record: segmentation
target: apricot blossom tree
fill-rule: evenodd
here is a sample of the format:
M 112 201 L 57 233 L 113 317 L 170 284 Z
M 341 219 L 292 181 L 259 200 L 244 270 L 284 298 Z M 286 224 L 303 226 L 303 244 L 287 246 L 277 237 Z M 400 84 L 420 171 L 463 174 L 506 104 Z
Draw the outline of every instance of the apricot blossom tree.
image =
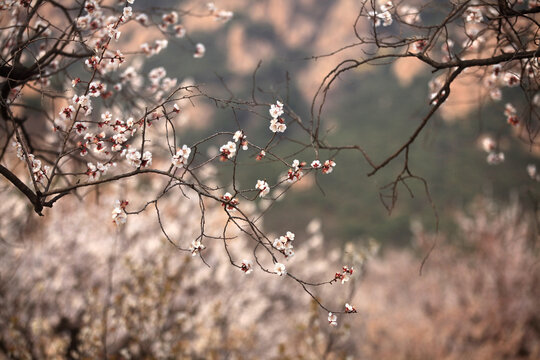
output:
M 213 4 L 190 10 L 155 7 L 145 9 L 134 0 L 106 1 L 2 0 L 0 4 L 1 23 L 0 106 L 0 172 L 13 188 L 21 192 L 39 216 L 67 196 L 77 196 L 84 202 L 83 191 L 96 190 L 132 178 L 165 178 L 165 185 L 141 207 L 135 208 L 127 198 L 120 198 L 111 208 L 115 226 L 129 226 L 131 217 L 145 211 L 155 211 L 162 234 L 176 250 L 198 256 L 203 262 L 206 249 L 221 241 L 231 265 L 243 276 L 259 271 L 293 279 L 327 312 L 329 325 L 338 325 L 336 314 L 355 312 L 354 306 L 347 303 L 340 309 L 329 309 L 313 292 L 314 287 L 347 282 L 355 270 L 348 264 L 336 264 L 336 271 L 325 279 L 304 280 L 287 270 L 286 262 L 295 255 L 295 234 L 284 229 L 275 240 L 262 230 L 259 220 L 264 213 L 255 216 L 245 204 L 266 199 L 270 206 L 308 172 L 332 177 L 337 155 L 344 151 L 358 151 L 370 167 L 369 176 L 373 176 L 393 161 L 403 160 L 403 168 L 384 190 L 391 190 L 383 204 L 392 210 L 397 198 L 398 186 L 421 180 L 429 194 L 428 183 L 409 168 L 409 151 L 425 127 L 451 95 L 452 85 L 459 77 L 471 76 L 484 85 L 485 94 L 495 101 L 502 100 L 505 87 L 520 88 L 528 107 L 506 104 L 502 112 L 521 140 L 537 147 L 540 67 L 538 2 L 498 1 L 404 2 L 365 0 L 360 3 L 356 23 L 351 25 L 357 41 L 345 48 L 361 47 L 364 56 L 339 62 L 323 79 L 312 103 L 310 114 L 303 119 L 281 95 L 262 92 L 256 83 L 258 67 L 254 69 L 251 98 L 221 98 L 212 94 L 202 85 L 169 77 L 165 68 L 157 66 L 144 74 L 141 63 L 166 48 L 170 42 L 180 41 L 193 53 L 193 61 L 205 56 L 206 46 L 191 37 L 181 19 L 191 16 L 213 18 L 219 22 L 230 21 L 234 14 Z M 358 144 L 330 144 L 320 128 L 325 119 L 323 111 L 327 95 L 339 78 L 350 70 L 369 65 L 384 65 L 401 58 L 413 58 L 428 65 L 434 73 L 425 102 L 426 109 L 417 126 L 381 161 L 376 161 Z M 177 120 L 187 108 L 199 100 L 208 101 L 231 113 L 231 122 L 213 134 L 200 139 L 180 142 Z M 168 235 L 160 213 L 160 201 L 169 196 L 197 198 L 199 203 L 200 233 L 186 244 Z M 250 188 L 240 188 L 237 178 L 238 164 L 258 162 L 278 162 L 285 172 L 272 179 L 259 178 Z M 256 122 L 265 122 L 267 137 L 264 143 L 255 143 L 237 120 L 237 112 L 248 112 Z M 227 221 L 218 235 L 206 227 L 205 215 L 208 204 L 222 205 Z M 231 228 L 251 240 L 251 258 L 238 258 L 228 247 Z M 491 164 L 505 160 L 495 140 L 486 139 L 484 143 Z M 223 167 L 233 169 L 226 184 L 219 183 L 207 170 Z M 156 30 L 160 38 L 132 46 L 137 40 L 132 33 Z M 292 142 L 303 147 L 302 152 L 283 155 L 278 151 L 284 142 Z M 217 154 L 209 154 L 201 150 L 210 144 L 219 147 Z M 365 21 L 369 24 L 367 34 L 358 30 Z M 333 56 L 344 48 L 313 57 Z M 527 169 L 536 178 L 536 169 Z

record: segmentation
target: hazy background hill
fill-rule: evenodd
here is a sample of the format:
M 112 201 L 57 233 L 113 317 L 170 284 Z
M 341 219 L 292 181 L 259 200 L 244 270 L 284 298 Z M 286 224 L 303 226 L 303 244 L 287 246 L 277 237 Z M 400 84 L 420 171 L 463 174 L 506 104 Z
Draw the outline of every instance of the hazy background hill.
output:
M 320 55 L 354 42 L 352 27 L 359 5 L 353 0 L 328 1 L 306 0 L 297 1 L 275 0 L 256 1 L 229 0 L 216 2 L 217 7 L 233 10 L 235 17 L 218 31 L 209 33 L 201 31 L 218 27 L 212 20 L 188 17 L 182 19 L 191 39 L 171 43 L 167 50 L 150 61 L 147 67 L 164 66 L 170 75 L 181 79 L 192 78 L 198 83 L 204 83 L 217 94 L 226 97 L 227 93 L 218 80 L 219 75 L 237 97 L 250 98 L 252 74 L 260 59 L 263 64 L 257 74 L 257 85 L 264 89 L 273 91 L 304 119 L 309 120 L 309 107 L 313 95 L 325 74 L 343 59 L 360 57 L 363 51 L 358 47 L 316 60 L 305 60 L 313 55 Z M 485 195 L 506 203 L 514 193 L 527 200 L 526 193 L 530 183 L 524 167 L 536 159 L 527 147 L 513 137 L 502 113 L 506 101 L 513 100 L 516 95 L 505 89 L 502 102 L 495 103 L 479 97 L 477 84 L 464 82 L 456 84 L 448 104 L 430 123 L 412 148 L 410 166 L 413 171 L 427 180 L 444 229 L 451 232 L 449 223 L 453 213 L 468 204 L 477 196 Z M 415 199 L 411 198 L 405 188 L 401 186 L 397 206 L 390 217 L 379 199 L 379 188 L 394 178 L 403 165 L 398 161 L 372 178 L 367 178 L 368 164 L 357 153 L 340 153 L 336 159 L 337 165 L 333 176 L 318 176 L 319 188 L 313 178 L 308 178 L 287 194 L 286 199 L 276 204 L 266 217 L 266 228 L 271 231 L 286 228 L 300 232 L 313 216 L 324 219 L 327 238 L 339 242 L 373 237 L 385 244 L 407 245 L 411 238 L 410 221 L 419 218 L 429 227 L 435 227 L 435 217 L 421 183 L 410 183 Z M 382 160 L 408 138 L 427 110 L 428 82 L 432 76 L 428 68 L 413 62 L 384 66 L 367 66 L 344 75 L 338 85 L 330 94 L 323 115 L 323 128 L 328 131 L 328 142 L 335 144 L 355 143 L 363 146 L 375 160 Z M 183 141 L 233 125 L 231 112 L 217 109 L 209 102 L 196 118 L 188 120 L 193 126 L 188 133 L 180 135 Z M 273 179 L 286 169 L 277 164 L 259 163 L 253 171 L 240 172 L 240 184 L 248 188 L 259 178 Z M 480 140 L 486 133 L 498 138 L 507 160 L 499 166 L 487 165 L 485 153 L 479 147 Z M 247 113 L 239 113 L 239 120 L 251 140 L 263 144 L 268 138 L 267 123 Z M 208 51 L 203 59 L 194 60 L 189 50 L 191 41 L 205 43 Z M 180 2 L 183 8 L 204 11 L 203 2 Z M 297 157 L 308 162 L 314 159 L 314 154 L 304 153 Z M 271 102 L 274 97 L 258 93 L 261 99 Z M 227 174 L 227 165 L 221 165 L 222 174 Z M 287 87 L 287 73 L 290 79 Z

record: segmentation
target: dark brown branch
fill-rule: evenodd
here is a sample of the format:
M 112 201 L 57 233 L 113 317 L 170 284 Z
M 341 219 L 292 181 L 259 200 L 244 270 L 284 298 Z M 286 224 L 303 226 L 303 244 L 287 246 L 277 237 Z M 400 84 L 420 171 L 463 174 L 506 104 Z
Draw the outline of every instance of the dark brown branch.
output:
M 34 206 L 34 210 L 40 215 L 42 215 L 43 204 L 41 204 L 39 197 L 25 184 L 14 174 L 8 169 L 0 164 L 0 173 L 8 180 L 18 189 L 23 193 Z

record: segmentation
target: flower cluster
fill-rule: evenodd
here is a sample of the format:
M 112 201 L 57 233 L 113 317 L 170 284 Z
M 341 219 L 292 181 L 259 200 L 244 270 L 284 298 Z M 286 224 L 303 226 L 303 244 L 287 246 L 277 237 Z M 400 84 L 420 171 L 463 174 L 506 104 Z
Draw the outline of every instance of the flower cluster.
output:
M 266 155 L 266 152 L 263 150 L 262 150 L 257 154 L 256 159 L 258 161 L 262 160 Z
M 341 280 L 342 285 L 343 284 L 348 281 L 349 281 L 354 271 L 354 269 L 353 267 L 343 266 L 342 268 L 342 272 L 340 273 L 335 273 L 334 281 Z
M 515 126 L 519 124 L 519 119 L 517 115 L 517 111 L 515 107 L 510 103 L 505 104 L 504 116 L 505 115 L 507 119 L 507 123 L 513 126 Z
M 107 137 L 104 130 L 96 135 L 90 132 L 84 133 L 88 130 L 87 121 L 77 121 L 73 124 L 73 128 L 78 135 L 84 135 L 83 140 L 78 142 L 77 145 L 80 150 L 80 155 L 84 156 L 88 153 L 88 149 L 92 148 L 94 152 L 99 153 L 109 154 L 105 142 L 110 142 L 112 151 L 118 152 L 126 148 L 125 144 L 130 136 L 133 136 L 136 131 L 135 124 L 133 118 L 128 118 L 125 123 L 122 119 L 117 119 L 113 122 L 112 120 L 113 116 L 110 111 L 106 111 L 101 114 L 101 119 L 97 124 L 99 128 L 109 127 L 114 133 Z M 72 99 L 73 104 L 78 106 L 84 111 L 84 115 L 89 116 L 92 112 L 92 105 L 89 96 L 81 95 L 75 95 Z M 104 97 L 105 85 L 99 82 L 91 82 L 89 89 L 89 95 L 92 96 L 97 96 L 101 93 L 101 97 Z M 73 106 L 63 107 L 60 113 L 61 121 L 72 120 L 76 120 L 72 116 L 74 110 Z M 121 155 L 125 155 L 125 150 Z M 60 125 L 65 125 L 61 122 Z
M 247 137 L 242 130 L 237 130 L 239 131 L 236 131 L 233 137 L 234 141 L 236 142 L 240 142 L 240 144 L 243 150 L 248 150 L 248 146 Z
M 511 72 L 505 72 L 504 76 L 503 77 L 503 82 L 506 86 L 511 87 L 515 87 L 519 85 L 520 81 L 520 77 L 518 74 Z
M 185 164 L 186 164 L 189 157 L 191 153 L 191 148 L 184 144 L 182 147 L 177 150 L 176 154 L 172 156 L 172 163 L 175 167 L 180 168 Z
M 86 174 L 88 177 L 88 181 L 94 181 L 98 180 L 101 176 L 105 174 L 110 167 L 113 166 L 111 163 L 101 164 L 103 163 L 97 162 L 95 166 L 93 163 L 89 162 L 87 164 L 87 169 Z
M 323 166 L 319 160 L 315 160 L 311 163 L 311 167 L 314 169 L 317 169 L 322 168 L 322 172 L 325 174 L 330 174 L 333 170 L 336 164 L 333 160 L 326 160 Z
M 130 165 L 139 168 L 139 167 L 144 168 L 149 167 L 152 163 L 152 153 L 148 151 L 145 151 L 142 156 L 142 158 L 140 152 L 134 149 L 128 149 L 125 155 L 126 159 Z
M 492 66 L 491 76 L 487 77 L 485 81 L 486 86 L 490 87 L 495 86 L 500 86 L 515 87 L 519 85 L 521 79 L 520 75 L 510 70 L 503 71 L 501 64 L 496 64 Z
M 75 108 L 71 105 L 68 106 L 64 107 L 63 107 L 59 113 L 61 119 L 64 120 L 71 120 L 75 112 Z
M 226 192 L 221 198 L 224 202 L 223 201 L 222 206 L 226 209 L 230 211 L 232 211 L 236 210 L 236 207 L 239 203 L 238 199 L 233 197 L 229 192 Z
M 483 150 L 488 153 L 487 160 L 488 164 L 493 165 L 497 165 L 503 162 L 505 158 L 505 156 L 503 152 L 497 152 L 497 147 L 495 142 L 489 137 L 484 137 L 484 138 L 481 143 Z
M 124 200 L 116 200 L 115 203 L 115 207 L 113 208 L 112 215 L 113 223 L 118 226 L 126 223 L 127 219 L 127 214 L 125 213 L 125 209 L 129 202 Z
M 277 133 L 283 133 L 286 129 L 287 127 L 283 118 L 279 117 L 280 118 L 275 118 L 271 120 L 269 128 L 272 132 Z
M 166 32 L 169 26 L 174 26 L 178 21 L 179 17 L 177 11 L 173 11 L 162 15 L 162 21 L 159 27 L 162 31 Z
M 436 105 L 439 101 L 439 99 L 445 95 L 447 90 L 443 89 L 444 85 L 444 78 L 439 76 L 429 81 L 428 85 L 429 91 L 429 95 L 430 105 Z
M 346 303 L 345 306 L 345 312 L 348 313 L 355 313 L 357 312 L 355 308 L 351 305 L 348 303 Z
M 295 235 L 295 234 L 289 231 L 287 231 L 286 235 L 275 239 L 273 243 L 273 247 L 278 250 L 288 258 L 294 256 L 294 251 L 292 242 L 294 241 Z
M 283 105 L 280 101 L 276 101 L 276 104 L 272 104 L 270 107 L 269 112 L 272 117 L 269 128 L 272 132 L 277 133 L 277 132 L 282 133 L 286 130 L 287 127 L 284 120 L 281 116 L 283 113 Z
M 195 256 L 205 249 L 205 246 L 201 243 L 200 239 L 194 239 L 190 245 L 189 249 L 191 252 L 193 257 L 194 256 Z
M 160 53 L 163 49 L 167 48 L 168 44 L 168 40 L 164 39 L 160 40 L 156 40 L 153 45 L 149 45 L 148 43 L 144 43 L 140 45 L 140 47 L 141 51 L 149 57 Z
M 106 84 L 103 83 L 99 81 L 94 81 L 89 84 L 88 93 L 89 96 L 93 97 L 97 97 L 102 96 L 105 94 L 106 90 Z
M 333 170 L 333 169 L 336 165 L 336 163 L 332 160 L 326 160 L 322 168 L 323 175 L 324 174 L 330 174 Z
M 84 115 L 87 116 L 91 114 L 93 109 L 89 96 L 83 95 L 80 96 L 74 95 L 73 99 L 72 97 L 72 102 L 77 105 L 79 105 L 82 110 L 84 111 Z M 61 111 L 60 115 L 61 117 L 63 116 Z M 71 115 L 69 118 L 71 119 Z
M 488 164 L 493 165 L 497 165 L 505 161 L 505 156 L 503 152 L 490 152 L 487 157 L 487 160 Z
M 427 40 L 423 39 L 422 39 L 415 41 L 412 45 L 412 51 L 415 53 L 421 53 L 426 47 L 428 43 L 427 44 Z
M 390 11 L 394 6 L 391 1 L 387 1 L 379 6 L 380 11 L 373 10 L 368 12 L 368 16 L 373 22 L 375 27 L 381 26 L 390 26 L 393 22 L 392 13 L 391 15 Z
M 287 175 L 287 181 L 289 182 L 293 182 L 297 181 L 303 176 L 303 172 L 300 170 L 307 165 L 306 164 L 305 162 L 300 162 L 299 160 L 295 159 L 292 164 L 292 168 L 289 169 Z
M 464 11 L 463 16 L 465 17 L 465 21 L 469 23 L 481 23 L 483 19 L 482 8 L 478 6 L 470 6 Z
M 329 312 L 328 315 L 328 323 L 332 326 L 337 326 L 337 316 L 331 312 Z
M 16 148 L 17 153 L 17 157 L 21 160 L 25 160 L 25 154 L 21 144 L 17 141 L 13 141 L 12 143 L 12 147 Z
M 75 19 L 76 25 L 80 32 L 90 31 L 88 35 L 88 46 L 97 51 L 102 49 L 106 50 L 111 39 L 118 41 L 122 32 L 118 29 L 121 23 L 126 23 L 133 15 L 132 7 L 128 6 L 124 7 L 121 14 L 117 16 L 107 16 L 99 5 L 97 1 L 86 1 L 85 6 L 86 14 Z M 99 57 L 93 57 L 96 61 L 90 60 L 86 64 L 93 69 L 101 71 Z M 111 59 L 112 64 L 123 62 L 122 56 L 116 58 L 107 50 L 105 53 L 106 57 Z
M 504 71 L 501 64 L 496 64 L 491 67 L 491 70 L 488 75 L 484 78 L 483 83 L 485 87 L 489 90 L 489 94 L 492 100 L 497 101 L 502 100 L 502 94 L 501 87 L 514 87 L 519 85 L 521 80 L 520 75 L 510 69 Z M 529 62 L 525 68 L 533 69 Z
M 80 155 L 85 156 L 88 152 L 88 148 L 92 148 L 94 152 L 99 153 L 106 152 L 106 146 L 104 142 L 105 134 L 106 133 L 102 132 L 96 135 L 92 133 L 86 133 L 84 137 L 84 142 L 78 142 L 78 146 L 80 150 Z M 80 129 L 84 128 L 81 123 Z
M 410 25 L 421 22 L 421 17 L 418 8 L 404 4 L 400 4 L 398 8 L 397 7 L 397 12 L 401 20 L 405 23 Z
M 228 159 L 232 159 L 235 155 L 237 150 L 236 143 L 228 140 L 227 144 L 224 145 L 220 147 L 220 161 L 225 161 Z
M 154 93 L 154 99 L 157 101 L 161 101 L 163 98 L 165 93 L 169 92 L 176 87 L 178 80 L 175 78 L 166 77 L 166 70 L 162 67 L 158 67 L 151 70 L 148 75 L 151 85 L 147 90 Z M 173 112 L 179 113 L 179 109 L 176 103 Z
M 121 151 L 122 149 L 123 144 L 127 141 L 127 138 L 125 134 L 123 133 L 120 133 L 113 135 L 112 140 L 114 144 L 112 145 L 111 150 L 115 152 Z
M 32 172 L 33 177 L 36 182 L 42 185 L 45 185 L 45 180 L 47 179 L 47 175 L 50 171 L 50 167 L 47 165 L 42 165 L 42 161 L 38 159 L 32 154 L 28 154 L 28 160 L 30 164 Z M 17 152 L 17 157 L 21 160 L 26 161 L 26 157 L 22 145 L 17 141 L 12 142 L 12 146 L 16 148 Z
M 181 38 L 185 37 L 186 33 L 185 27 L 183 25 L 179 24 L 174 26 L 174 31 L 175 35 L 177 38 Z
M 259 197 L 263 197 L 267 195 L 270 192 L 270 188 L 267 182 L 263 180 L 257 180 L 257 182 L 255 188 L 260 191 L 259 196 Z
M 130 6 L 128 6 L 123 8 L 123 12 L 120 20 L 123 22 L 125 22 L 131 18 L 133 14 L 132 11 L 132 7 Z
M 33 154 L 28 154 L 28 158 L 31 164 L 33 176 L 34 176 L 35 181 L 43 185 L 48 173 L 49 173 L 50 169 L 51 168 L 47 165 L 42 165 L 41 160 L 37 159 Z
M 221 9 L 218 9 L 214 3 L 213 2 L 209 2 L 208 4 L 207 2 L 207 7 L 211 15 L 213 15 L 215 21 L 219 21 L 226 22 L 233 18 L 233 12 Z
M 122 119 L 117 119 L 111 124 L 112 114 L 107 111 L 101 115 L 101 121 L 97 124 L 101 128 L 108 124 L 115 134 L 107 139 L 105 139 L 105 133 L 103 132 L 95 136 L 88 132 L 84 137 L 86 143 L 80 143 L 79 145 L 83 150 L 87 149 L 89 145 L 93 144 L 97 147 L 93 148 L 97 152 L 102 152 L 105 148 L 103 140 L 106 140 L 112 144 L 111 151 L 118 152 L 122 150 L 122 155 L 125 155 L 126 144 L 124 145 L 128 140 L 128 136 L 133 136 L 136 131 L 135 124 L 133 118 L 128 118 L 125 123 Z M 86 128 L 84 125 L 77 123 L 77 131 L 80 135 Z M 109 152 L 105 151 L 106 155 Z

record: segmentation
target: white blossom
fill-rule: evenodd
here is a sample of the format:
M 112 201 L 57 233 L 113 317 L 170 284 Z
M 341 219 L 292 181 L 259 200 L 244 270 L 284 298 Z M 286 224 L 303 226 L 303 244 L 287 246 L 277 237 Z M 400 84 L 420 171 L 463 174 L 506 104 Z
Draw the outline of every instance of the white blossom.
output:
M 275 263 L 274 266 L 274 270 L 275 274 L 279 275 L 280 276 L 286 275 L 287 273 L 285 265 L 281 263 Z
M 474 23 L 478 23 L 482 22 L 483 18 L 483 16 L 481 8 L 477 6 L 470 6 L 472 7 L 468 7 L 464 13 L 464 15 L 466 22 Z
M 251 260 L 243 259 L 241 265 L 241 270 L 247 275 L 252 273 L 253 271 L 253 267 L 252 269 L 253 263 Z
M 332 160 L 326 160 L 323 166 L 322 170 L 323 174 L 330 174 L 333 170 L 333 169 L 336 165 L 336 163 Z
M 204 45 L 201 43 L 197 43 L 196 45 L 196 49 L 193 55 L 194 58 L 202 58 L 205 54 L 206 49 Z
M 130 6 L 126 6 L 128 7 L 124 7 L 123 12 L 122 19 L 124 22 L 128 20 L 132 15 L 132 7 Z
M 203 250 L 205 249 L 205 247 L 201 242 L 199 239 L 194 239 L 196 240 L 193 240 L 189 248 L 192 254 L 192 256 L 195 256 Z
M 419 23 L 421 20 L 420 14 L 418 8 L 404 4 L 399 6 L 397 10 L 401 20 L 407 24 L 411 25 L 417 23 Z
M 493 165 L 497 165 L 505 161 L 505 156 L 503 152 L 497 152 L 493 151 L 488 154 L 487 159 L 488 164 Z
M 112 211 L 112 218 L 114 223 L 118 226 L 126 223 L 127 219 L 127 215 L 123 209 L 122 207 L 123 203 L 118 200 L 115 202 L 115 206 Z
M 337 316 L 331 312 L 329 312 L 328 315 L 328 321 L 331 326 L 337 326 Z
M 270 192 L 270 188 L 267 182 L 263 180 L 257 180 L 257 182 L 255 188 L 260 191 L 259 196 L 259 197 L 263 197 L 269 193 Z
M 282 104 L 281 106 L 277 105 L 280 104 L 278 100 L 278 104 L 272 104 L 270 107 L 269 112 L 272 117 L 273 118 L 275 119 L 282 115 L 284 113 Z
M 224 145 L 220 147 L 221 159 L 222 161 L 226 161 L 228 159 L 232 159 L 235 155 L 237 150 L 236 143 L 228 140 L 227 144 Z
M 187 145 L 183 145 L 182 148 L 179 148 L 176 153 L 172 158 L 172 164 L 177 167 L 180 168 L 186 163 L 191 153 L 191 149 Z
M 273 118 L 270 123 L 269 129 L 273 132 L 276 133 L 283 133 L 286 129 L 287 127 L 282 118 Z
M 532 164 L 528 164 L 526 170 L 527 168 L 527 173 L 531 179 L 537 180 L 538 181 L 540 180 L 540 176 L 538 174 L 536 165 Z

